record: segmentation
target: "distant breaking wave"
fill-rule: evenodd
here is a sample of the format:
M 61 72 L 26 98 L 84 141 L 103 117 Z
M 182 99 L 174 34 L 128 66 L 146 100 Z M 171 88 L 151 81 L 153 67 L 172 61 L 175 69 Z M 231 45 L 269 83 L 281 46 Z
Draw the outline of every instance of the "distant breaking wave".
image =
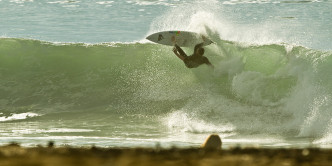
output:
M 26 113 L 17 113 L 19 114 L 14 113 L 9 116 L 4 116 L 3 113 L 0 113 L 0 122 L 12 121 L 17 120 L 23 120 L 29 118 L 40 116 L 41 115 L 35 114 L 37 113 L 28 112 Z

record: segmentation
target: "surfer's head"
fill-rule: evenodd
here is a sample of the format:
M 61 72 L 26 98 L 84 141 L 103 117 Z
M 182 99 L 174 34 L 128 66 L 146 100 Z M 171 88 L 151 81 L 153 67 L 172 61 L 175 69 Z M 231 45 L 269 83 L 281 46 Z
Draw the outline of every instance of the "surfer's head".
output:
M 205 51 L 204 48 L 199 48 L 198 50 L 198 54 L 202 56 L 203 55 Z

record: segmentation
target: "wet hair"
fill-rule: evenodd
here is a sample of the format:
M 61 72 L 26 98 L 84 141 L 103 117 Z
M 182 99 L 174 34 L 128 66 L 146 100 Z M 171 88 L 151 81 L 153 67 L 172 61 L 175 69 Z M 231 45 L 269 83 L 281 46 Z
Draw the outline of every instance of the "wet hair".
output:
M 204 48 L 199 48 L 198 50 L 198 54 L 203 55 L 205 51 Z

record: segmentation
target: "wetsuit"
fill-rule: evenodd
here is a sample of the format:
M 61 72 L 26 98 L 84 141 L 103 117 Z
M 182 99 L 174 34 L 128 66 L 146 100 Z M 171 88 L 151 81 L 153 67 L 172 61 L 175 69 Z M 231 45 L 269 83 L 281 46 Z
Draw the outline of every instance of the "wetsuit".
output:
M 191 55 L 193 56 L 187 56 L 184 60 L 185 65 L 189 68 L 195 68 L 203 64 L 210 64 L 209 60 L 206 57 L 202 56 L 197 56 Z
M 203 43 L 199 44 L 197 44 L 194 49 L 194 54 L 190 56 L 187 56 L 183 50 L 177 45 L 175 45 L 176 48 L 180 54 L 180 55 L 184 57 L 183 61 L 188 68 L 195 68 L 203 64 L 211 65 L 211 64 L 207 58 L 205 56 L 201 55 L 198 54 L 198 49 L 202 47 Z

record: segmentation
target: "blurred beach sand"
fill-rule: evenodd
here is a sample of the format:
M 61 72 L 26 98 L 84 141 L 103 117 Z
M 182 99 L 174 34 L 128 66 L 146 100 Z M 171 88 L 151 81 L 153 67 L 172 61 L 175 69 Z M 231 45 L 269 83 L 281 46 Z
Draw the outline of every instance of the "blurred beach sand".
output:
M 0 165 L 4 166 L 66 166 L 127 166 L 180 166 L 184 165 L 187 166 L 191 165 L 196 166 L 243 166 L 292 166 L 296 165 L 307 166 L 332 166 L 332 149 L 318 149 L 314 148 L 304 149 L 284 149 L 280 148 L 276 149 L 258 148 L 232 148 L 225 150 L 211 150 L 199 148 L 173 148 L 169 149 L 151 148 L 113 148 L 83 147 L 82 148 L 72 147 L 22 147 L 16 144 L 9 145 L 0 147 Z

